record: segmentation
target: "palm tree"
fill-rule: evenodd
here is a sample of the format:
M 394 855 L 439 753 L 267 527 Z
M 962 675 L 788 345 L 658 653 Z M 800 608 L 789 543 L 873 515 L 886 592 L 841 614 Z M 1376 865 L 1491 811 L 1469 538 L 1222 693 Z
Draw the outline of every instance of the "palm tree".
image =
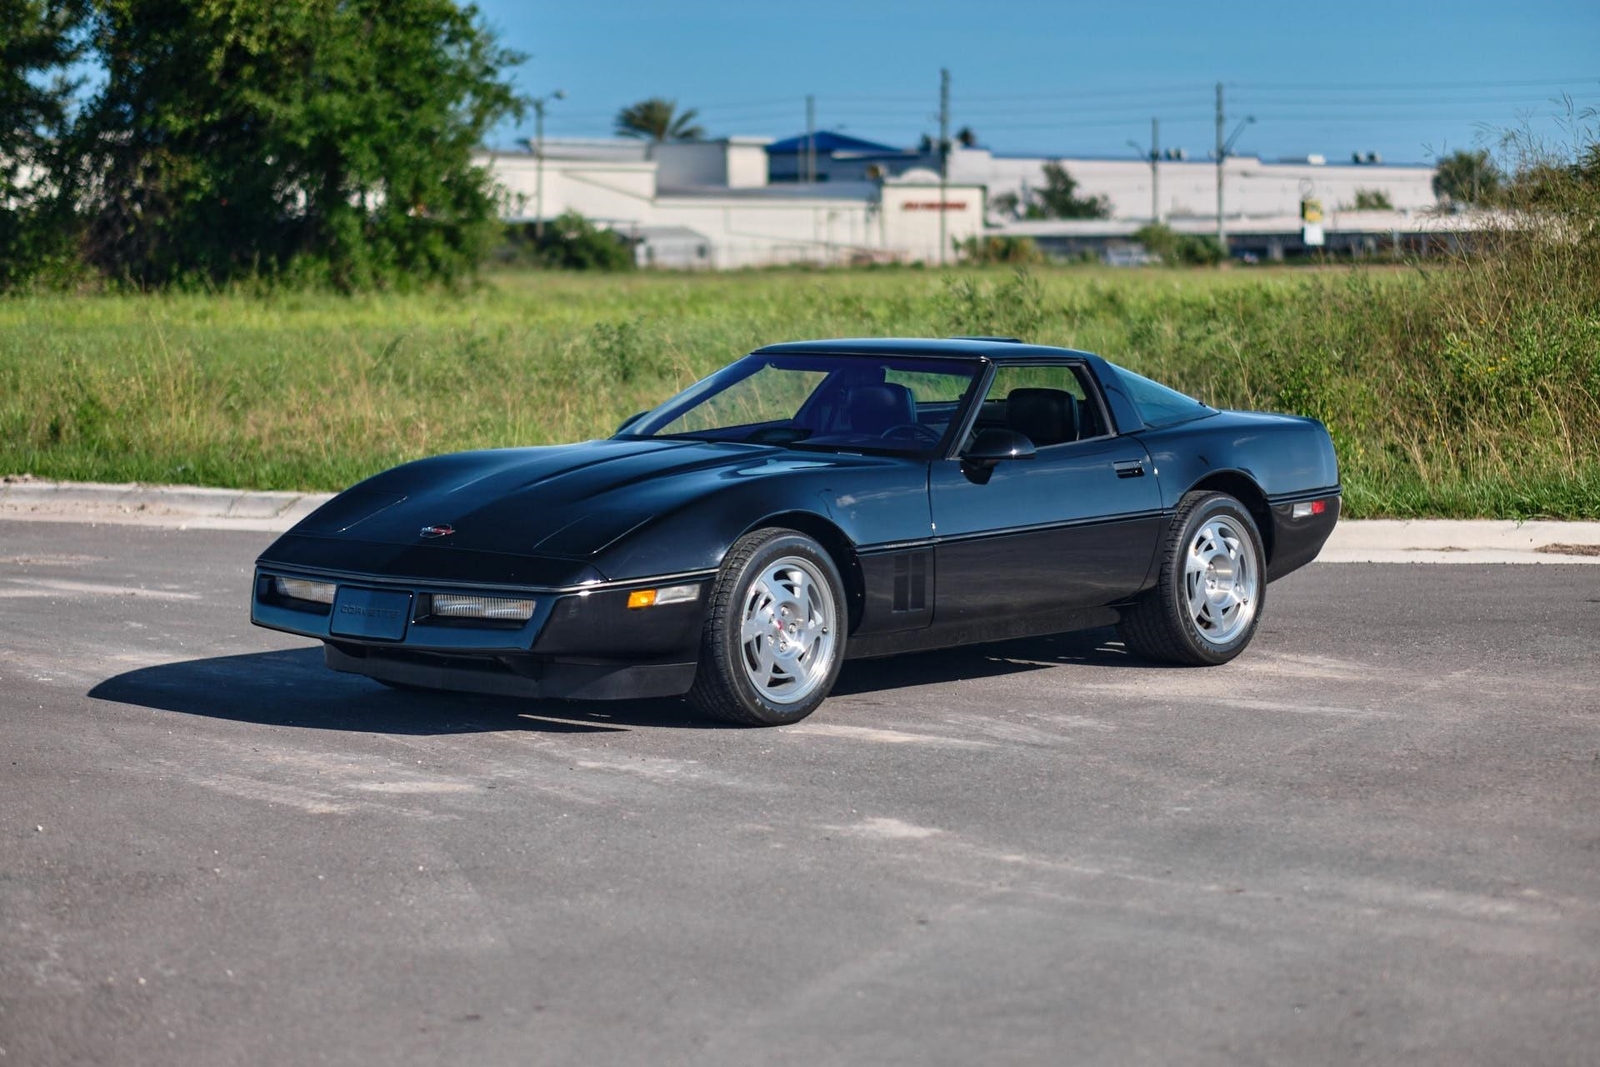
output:
M 705 129 L 692 123 L 697 115 L 696 108 L 677 112 L 677 101 L 656 97 L 620 109 L 615 120 L 615 133 L 619 136 L 644 139 L 657 143 L 666 141 L 699 140 L 705 136 Z
M 1432 183 L 1434 192 L 1440 199 L 1468 204 L 1480 205 L 1495 202 L 1501 190 L 1503 174 L 1485 149 L 1473 150 L 1458 150 L 1440 159 Z

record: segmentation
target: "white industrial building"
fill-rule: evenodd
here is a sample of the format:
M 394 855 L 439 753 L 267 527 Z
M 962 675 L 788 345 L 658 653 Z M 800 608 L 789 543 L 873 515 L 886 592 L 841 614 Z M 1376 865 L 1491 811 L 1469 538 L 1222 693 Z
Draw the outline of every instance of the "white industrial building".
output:
M 1231 156 L 1224 164 L 1224 214 L 1243 218 L 1298 214 L 1301 199 L 1318 198 L 1327 210 L 1354 208 L 1357 192 L 1381 192 L 1397 211 L 1426 211 L 1437 206 L 1431 183 L 1435 169 L 1426 165 L 1329 164 L 1314 156 L 1308 160 L 1266 161 L 1254 156 Z M 1112 219 L 1151 219 L 1153 179 L 1158 183 L 1161 219 L 1207 217 L 1215 220 L 1217 168 L 1213 160 L 1160 160 L 1155 176 L 1147 160 L 1091 158 L 1058 160 L 1079 183 L 1078 195 L 1104 195 L 1110 200 Z M 977 181 L 986 186 L 991 197 L 1007 192 L 1020 195 L 1043 186 L 1045 158 L 997 156 L 982 148 L 952 151 L 950 166 L 951 180 Z
M 980 185 L 950 182 L 941 193 L 938 174 L 918 167 L 882 180 L 770 184 L 765 139 L 732 138 L 710 141 L 649 144 L 627 141 L 545 141 L 543 163 L 531 152 L 492 152 L 481 157 L 503 192 L 503 213 L 508 220 L 550 219 L 571 210 L 634 240 L 641 265 L 717 269 L 792 263 L 838 264 L 879 261 L 938 261 L 942 242 L 960 241 L 983 232 L 984 192 Z
M 1155 174 L 1148 160 L 997 155 L 982 147 L 954 147 L 942 191 L 935 156 L 927 149 L 899 149 L 828 131 L 777 142 L 751 137 L 656 144 L 627 140 L 546 140 L 542 163 L 532 151 L 484 153 L 480 158 L 502 190 L 504 217 L 524 221 L 574 211 L 633 240 L 640 265 L 716 269 L 791 263 L 932 262 L 954 257 L 953 244 L 984 233 L 1029 236 L 1050 254 L 1110 253 L 1128 244 L 1133 231 L 1156 216 L 1181 232 L 1216 233 L 1217 168 L 1211 160 L 1161 159 Z M 1319 157 L 1278 161 L 1235 155 L 1223 166 L 1224 220 L 1234 253 L 1276 258 L 1305 252 L 1298 213 L 1303 199 L 1320 200 L 1326 215 L 1327 249 L 1354 254 L 1393 246 L 1427 250 L 1429 240 L 1463 227 L 1437 214 L 1430 166 L 1358 162 L 1329 164 Z M 995 196 L 1010 192 L 1022 201 L 1045 184 L 1045 166 L 1060 162 L 1078 183 L 1077 196 L 1105 196 L 1112 214 L 1108 220 L 1024 220 L 993 210 Z M 1361 192 L 1385 196 L 1393 210 L 1355 210 Z

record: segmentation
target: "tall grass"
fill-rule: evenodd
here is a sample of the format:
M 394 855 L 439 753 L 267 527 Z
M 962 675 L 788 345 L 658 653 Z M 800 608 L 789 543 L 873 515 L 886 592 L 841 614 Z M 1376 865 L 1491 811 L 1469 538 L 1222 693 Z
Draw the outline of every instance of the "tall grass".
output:
M 345 298 L 317 295 L 26 296 L 0 301 L 0 471 L 89 480 L 176 482 L 260 488 L 335 489 L 405 459 L 453 449 L 557 442 L 605 435 L 621 420 L 757 345 L 794 338 L 875 335 L 1017 334 L 1041 342 L 1090 349 L 1217 405 L 1310 413 L 1329 423 L 1339 449 L 1352 514 L 1600 517 L 1600 298 L 1591 259 L 1549 241 L 1529 251 L 1410 268 L 1330 271 L 1120 272 L 1100 270 L 929 272 L 906 270 L 587 277 L 553 274 L 505 275 L 470 293 Z

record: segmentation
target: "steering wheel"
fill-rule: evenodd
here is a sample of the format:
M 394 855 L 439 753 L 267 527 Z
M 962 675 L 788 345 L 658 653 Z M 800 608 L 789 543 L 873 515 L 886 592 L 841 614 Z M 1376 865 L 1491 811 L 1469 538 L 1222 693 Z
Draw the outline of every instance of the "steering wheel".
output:
M 943 432 L 921 423 L 906 423 L 892 426 L 886 429 L 880 434 L 880 438 L 887 441 L 905 440 L 923 444 L 929 447 L 935 446 L 943 439 Z

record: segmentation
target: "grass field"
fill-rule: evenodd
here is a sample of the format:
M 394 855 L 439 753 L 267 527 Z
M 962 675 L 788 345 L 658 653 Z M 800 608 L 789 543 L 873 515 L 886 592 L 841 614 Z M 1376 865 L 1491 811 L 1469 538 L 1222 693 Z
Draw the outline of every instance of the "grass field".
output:
M 1350 514 L 1600 518 L 1600 294 L 1515 299 L 1462 268 L 1303 271 L 1042 270 L 1021 278 L 1003 271 L 762 272 L 712 276 L 523 274 L 493 277 L 471 293 L 345 297 L 318 295 L 21 296 L 0 300 L 0 471 L 56 478 L 333 490 L 407 458 L 456 449 L 568 441 L 607 434 L 623 418 L 761 343 L 806 337 L 999 333 L 1090 349 L 1217 405 L 1304 412 L 1327 421 L 1339 446 Z

